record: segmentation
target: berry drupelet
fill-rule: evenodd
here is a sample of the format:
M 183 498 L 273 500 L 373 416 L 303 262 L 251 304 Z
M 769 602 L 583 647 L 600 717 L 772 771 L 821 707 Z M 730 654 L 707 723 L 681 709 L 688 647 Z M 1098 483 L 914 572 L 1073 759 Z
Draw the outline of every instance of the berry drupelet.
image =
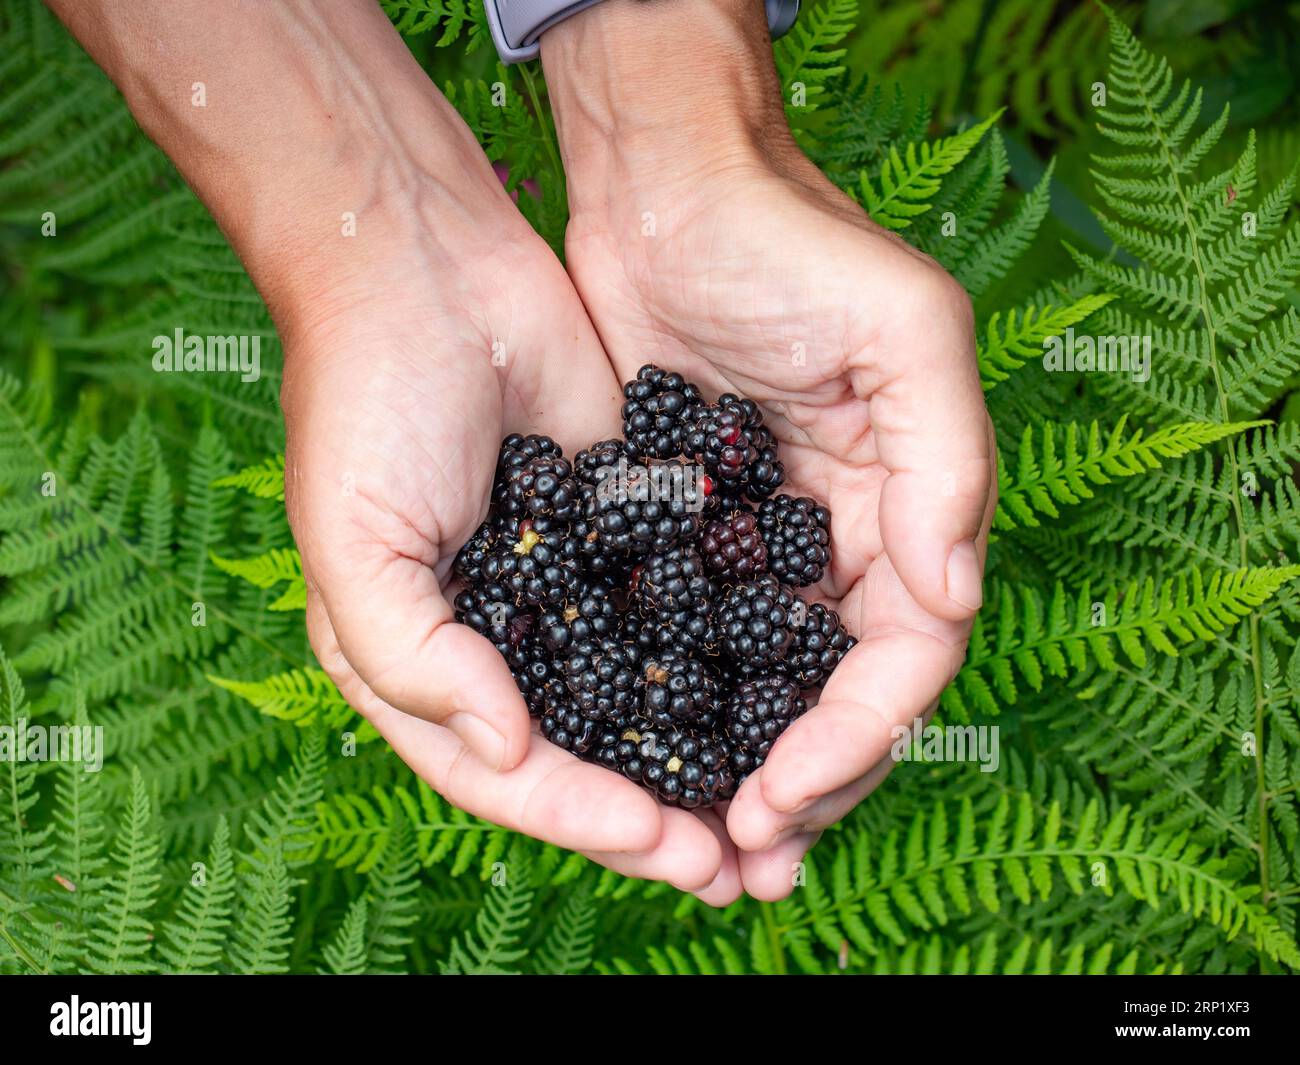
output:
M 831 558 L 829 546 L 830 510 L 810 498 L 778 495 L 761 503 L 757 512 L 757 525 L 766 549 L 768 571 L 780 581 L 795 587 L 803 587 L 819 583 Z

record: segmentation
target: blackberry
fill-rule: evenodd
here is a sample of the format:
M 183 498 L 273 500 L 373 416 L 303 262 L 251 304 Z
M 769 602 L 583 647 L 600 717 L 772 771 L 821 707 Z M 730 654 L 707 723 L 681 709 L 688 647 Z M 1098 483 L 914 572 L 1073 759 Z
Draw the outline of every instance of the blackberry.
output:
M 495 550 L 503 534 L 500 522 L 493 516 L 479 525 L 475 532 L 457 554 L 453 562 L 453 572 L 468 584 L 473 585 L 482 581 L 482 565 Z
M 623 430 L 629 454 L 637 457 L 667 459 L 683 454 L 691 425 L 701 401 L 700 390 L 677 373 L 669 372 L 647 364 L 639 371 L 636 379 L 624 385 Z
M 793 611 L 798 600 L 793 591 L 770 576 L 764 576 L 752 581 L 739 584 L 729 589 L 718 603 L 714 619 L 722 649 L 735 661 L 761 667 L 780 661 L 785 657 L 794 637 Z
M 453 604 L 456 621 L 465 624 L 491 641 L 504 656 L 508 657 L 512 649 L 520 645 L 533 629 L 537 618 L 532 612 L 520 607 L 508 589 L 502 584 L 489 582 L 468 588 L 457 595 Z
M 805 712 L 807 705 L 796 684 L 780 674 L 770 674 L 740 684 L 725 708 L 725 732 L 738 749 L 749 751 L 756 763 L 750 771 L 766 757 L 775 741 L 797 717 Z
M 699 545 L 707 569 L 713 573 L 745 581 L 766 571 L 768 560 L 768 549 L 758 531 L 758 519 L 754 512 L 742 507 L 724 517 L 710 521 L 705 525 Z
M 621 594 L 606 580 L 584 580 L 576 597 L 562 604 L 544 609 L 536 621 L 536 632 L 547 648 L 553 652 L 561 652 L 577 642 L 616 635 L 620 617 L 618 604 Z
M 570 694 L 569 704 L 584 717 L 594 721 L 616 721 L 625 719 L 639 707 L 644 689 L 644 680 L 640 668 L 640 653 L 634 645 L 613 637 L 605 637 L 581 642 L 573 647 L 563 662 L 564 680 Z
M 663 726 L 685 722 L 712 727 L 716 720 L 714 712 L 720 695 L 720 684 L 717 672 L 710 666 L 691 659 L 679 651 L 670 650 L 646 656 L 642 663 L 645 680 L 644 713 L 656 725 Z
M 732 768 L 732 751 L 727 741 L 679 728 L 659 728 L 646 724 L 633 723 L 620 730 L 605 730 L 594 760 L 649 788 L 662 803 L 689 809 L 706 807 L 731 797 L 735 793 L 736 781 Z
M 554 665 L 549 649 L 533 635 L 528 635 L 522 642 L 507 658 L 511 673 L 531 716 L 540 716 L 547 707 L 563 695 L 565 690 L 558 672 Z
M 709 472 L 718 478 L 717 487 L 720 496 L 727 499 L 738 499 L 745 495 L 758 501 L 770 495 L 784 482 L 784 466 L 778 461 L 775 437 L 763 423 L 761 410 L 752 401 L 727 393 L 722 395 L 716 405 L 702 407 L 687 439 L 687 452 L 704 465 Z
M 858 642 L 845 630 L 837 613 L 818 602 L 808 606 L 804 624 L 798 628 L 785 663 L 785 672 L 803 688 L 820 687 L 850 649 Z
M 573 479 L 571 467 L 567 460 L 557 456 L 538 456 L 511 471 L 498 504 L 502 513 L 508 516 L 543 518 L 567 521 L 576 515 L 579 501 L 578 483 Z
M 585 717 L 568 701 L 562 699 L 549 706 L 541 717 L 540 730 L 542 736 L 554 744 L 577 755 L 586 755 L 602 736 L 602 725 L 598 722 Z
M 711 650 L 715 641 L 712 625 L 712 610 L 716 589 L 706 574 L 703 560 L 693 547 L 680 545 L 667 551 L 649 555 L 639 569 L 633 589 L 634 601 L 643 616 L 651 621 L 659 643 L 687 650 L 700 649 Z
M 502 545 L 483 562 L 481 569 L 483 580 L 504 588 L 517 605 L 556 606 L 569 602 L 582 594 L 584 578 L 581 569 L 572 554 L 567 534 L 558 530 L 539 532 L 539 526 L 526 520 L 519 525 L 518 537 L 512 544 L 509 537 L 503 539 Z
M 606 477 L 614 475 L 618 471 L 620 460 L 626 461 L 628 454 L 624 441 L 620 439 L 611 439 L 598 442 L 578 452 L 573 461 L 573 474 L 582 483 L 594 488 Z
M 520 467 L 533 459 L 541 457 L 562 458 L 562 448 L 549 436 L 534 434 L 530 435 L 512 434 L 504 439 L 499 452 L 492 495 L 493 508 L 498 508 L 508 485 Z
M 695 478 L 679 463 L 666 463 L 652 467 L 630 463 L 627 478 L 607 479 L 585 497 L 582 517 L 595 532 L 598 540 L 609 550 L 639 555 L 667 549 L 680 541 L 693 539 L 698 535 L 708 487 Z
M 830 510 L 810 498 L 778 495 L 761 503 L 757 513 L 758 528 L 766 548 L 768 571 L 780 581 L 795 587 L 802 587 L 819 583 L 831 559 L 829 544 Z

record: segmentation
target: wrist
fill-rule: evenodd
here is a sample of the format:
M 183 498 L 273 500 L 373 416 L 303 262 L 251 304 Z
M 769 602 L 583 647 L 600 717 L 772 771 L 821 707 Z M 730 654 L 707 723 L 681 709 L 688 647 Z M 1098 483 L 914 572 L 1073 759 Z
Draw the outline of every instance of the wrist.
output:
M 664 193 L 739 169 L 781 166 L 800 155 L 786 123 L 762 0 L 605 0 L 548 30 L 541 38 L 542 60 L 568 179 L 571 210 L 575 216 L 607 211 L 612 199 L 625 198 L 630 188 L 656 189 Z

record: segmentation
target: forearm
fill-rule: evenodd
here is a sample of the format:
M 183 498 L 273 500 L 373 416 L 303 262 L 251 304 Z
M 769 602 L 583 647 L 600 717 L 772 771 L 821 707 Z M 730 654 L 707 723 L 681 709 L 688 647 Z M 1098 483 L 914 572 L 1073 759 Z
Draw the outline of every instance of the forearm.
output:
M 447 247 L 476 239 L 475 229 L 487 225 L 502 197 L 483 154 L 453 108 L 434 89 L 373 0 L 277 0 L 273 3 L 187 0 L 49 0 L 51 6 L 120 88 L 139 123 L 170 157 L 213 214 L 271 303 L 300 298 L 297 287 L 323 280 L 307 276 L 360 264 L 399 228 L 435 219 Z M 356 217 L 355 238 L 344 246 L 344 215 Z M 309 259 L 314 271 L 295 269 Z
M 802 159 L 786 124 L 762 0 L 605 0 L 542 34 L 541 50 L 575 211 L 598 207 L 607 190 L 634 188 L 642 175 L 669 175 L 683 181 L 761 159 L 778 166 L 800 166 Z

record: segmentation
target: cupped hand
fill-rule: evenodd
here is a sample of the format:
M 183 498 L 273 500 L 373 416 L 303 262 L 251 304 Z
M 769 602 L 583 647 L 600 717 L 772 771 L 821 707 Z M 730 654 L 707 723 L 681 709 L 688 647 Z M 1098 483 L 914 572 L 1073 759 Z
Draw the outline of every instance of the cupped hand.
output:
M 714 393 L 731 390 L 760 402 L 779 440 L 788 478 L 781 491 L 823 500 L 832 511 L 833 566 L 821 585 L 804 593 L 833 607 L 860 642 L 832 675 L 815 706 L 776 743 L 766 763 L 743 785 L 727 812 L 727 829 L 739 848 L 743 887 L 758 898 L 783 898 L 793 886 L 792 868 L 824 828 L 840 819 L 889 773 L 896 728 L 926 718 L 960 667 L 981 593 L 983 563 L 995 500 L 995 444 L 977 373 L 970 303 L 959 285 L 930 259 L 875 225 L 784 138 L 769 157 L 711 149 L 708 161 L 693 165 L 688 146 L 652 167 L 608 165 L 594 186 L 570 178 L 575 210 L 566 241 L 569 271 L 619 375 L 626 380 L 646 361 L 679 371 Z M 570 172 L 582 173 L 582 159 L 570 158 Z
M 453 619 L 450 567 L 456 552 L 485 515 L 500 441 L 508 432 L 547 432 L 572 452 L 617 427 L 618 383 L 562 266 L 516 213 L 498 187 L 473 209 L 473 246 L 450 248 L 435 225 L 420 227 L 418 207 L 390 212 L 391 221 L 361 226 L 346 250 L 346 265 L 289 310 L 277 313 L 287 356 L 282 396 L 287 428 L 286 499 L 308 586 L 307 627 L 316 656 L 349 703 L 364 715 L 418 774 L 456 806 L 497 823 L 577 851 L 629 875 L 666 880 L 713 901 L 728 901 L 740 893 L 735 854 L 719 821 L 660 808 L 644 790 L 604 769 L 583 763 L 538 737 L 504 661 L 488 641 Z

